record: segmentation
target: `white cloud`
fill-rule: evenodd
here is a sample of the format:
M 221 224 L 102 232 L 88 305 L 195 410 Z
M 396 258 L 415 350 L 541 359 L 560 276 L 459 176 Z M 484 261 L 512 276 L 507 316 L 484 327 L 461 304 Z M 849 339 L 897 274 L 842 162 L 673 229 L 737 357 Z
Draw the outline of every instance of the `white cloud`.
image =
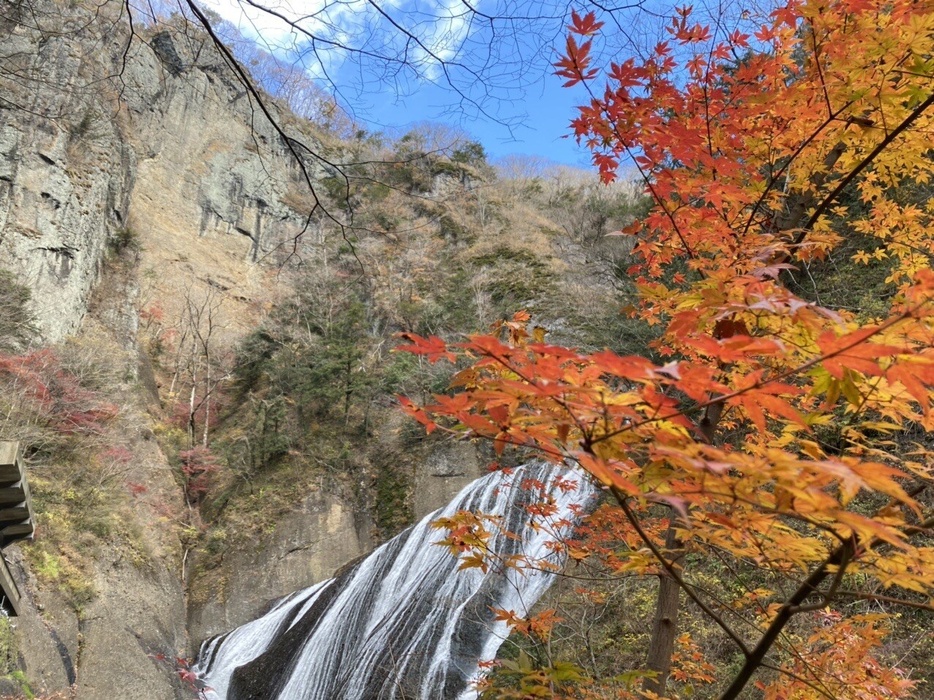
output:
M 441 0 L 437 4 L 435 28 L 427 39 L 426 43 L 437 60 L 446 62 L 455 58 L 464 42 L 467 38 L 470 26 L 470 17 L 460 0 Z M 436 79 L 441 71 L 441 66 L 433 59 L 427 56 L 425 60 L 429 61 L 429 78 Z
M 294 31 L 285 23 L 268 13 L 263 12 L 234 0 L 202 0 L 202 4 L 208 7 L 235 26 L 243 33 L 251 38 L 261 37 L 265 39 L 277 42 L 289 36 Z M 282 3 L 276 2 L 277 7 Z
M 263 0 L 262 4 L 273 12 L 291 20 L 317 37 L 353 46 L 367 43 L 369 47 L 403 46 L 406 38 L 387 22 L 372 5 L 364 0 Z M 384 0 L 379 6 L 421 41 L 426 49 L 417 48 L 408 54 L 420 74 L 432 82 L 442 76 L 440 61 L 449 61 L 457 55 L 470 30 L 470 18 L 461 0 Z M 282 57 L 295 54 L 307 38 L 274 14 L 260 10 L 238 0 L 201 0 L 203 4 L 237 27 L 244 36 L 255 41 L 262 47 Z M 342 60 L 337 51 L 329 51 L 321 53 L 331 70 Z M 309 69 L 315 74 L 320 67 L 311 65 Z

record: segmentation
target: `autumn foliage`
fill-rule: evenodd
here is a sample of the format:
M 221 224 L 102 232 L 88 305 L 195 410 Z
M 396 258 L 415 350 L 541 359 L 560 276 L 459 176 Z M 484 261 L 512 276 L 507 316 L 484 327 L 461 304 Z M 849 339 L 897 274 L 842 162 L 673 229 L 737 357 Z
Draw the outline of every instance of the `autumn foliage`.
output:
M 61 360 L 52 349 L 42 349 L 19 355 L 0 354 L 0 376 L 6 393 L 19 396 L 19 404 L 10 410 L 29 415 L 29 421 L 61 435 L 100 435 L 105 429 L 105 424 L 117 415 L 117 406 L 102 400 L 99 394 L 83 386 L 79 378 L 63 366 Z
M 214 483 L 221 468 L 220 459 L 207 447 L 197 445 L 191 449 L 180 451 L 178 456 L 181 463 L 186 498 L 190 504 L 199 503 L 209 492 Z
M 623 163 L 634 163 L 655 206 L 648 217 L 621 233 L 634 239 L 634 261 L 628 273 L 639 286 L 640 303 L 633 313 L 665 329 L 655 349 L 666 361 L 548 345 L 522 312 L 487 335 L 454 344 L 412 336 L 404 349 L 437 361 L 470 360 L 471 366 L 455 375 L 451 393 L 422 406 L 403 399 L 404 408 L 430 431 L 441 428 L 491 440 L 499 451 L 507 445 L 530 447 L 554 460 L 577 463 L 608 490 L 620 543 L 608 552 L 580 552 L 577 556 L 601 556 L 620 572 L 667 577 L 728 637 L 743 661 L 721 685 L 725 700 L 755 686 L 763 698 L 900 698 L 919 693 L 912 680 L 874 657 L 900 605 L 931 612 L 934 581 L 931 498 L 934 365 L 934 225 L 930 183 L 934 162 L 934 11 L 929 3 L 901 0 L 791 1 L 760 17 L 745 10 L 730 27 L 696 23 L 691 8 L 679 9 L 668 25 L 669 38 L 640 58 L 594 66 L 592 56 L 605 28 L 594 14 L 572 15 L 565 55 L 556 63 L 558 75 L 589 94 L 572 125 L 606 182 L 615 179 Z M 826 304 L 802 282 L 811 266 L 858 239 L 853 263 L 886 265 L 883 312 Z M 695 583 L 684 555 L 720 558 L 734 571 L 758 572 L 738 577 L 730 591 L 753 579 L 764 584 L 730 597 Z M 551 680 L 548 693 L 571 696 L 585 685 Z M 851 614 L 844 601 L 876 600 L 878 612 Z M 616 685 L 613 697 L 641 697 L 639 687 Z M 811 632 L 788 634 L 792 621 L 807 617 Z

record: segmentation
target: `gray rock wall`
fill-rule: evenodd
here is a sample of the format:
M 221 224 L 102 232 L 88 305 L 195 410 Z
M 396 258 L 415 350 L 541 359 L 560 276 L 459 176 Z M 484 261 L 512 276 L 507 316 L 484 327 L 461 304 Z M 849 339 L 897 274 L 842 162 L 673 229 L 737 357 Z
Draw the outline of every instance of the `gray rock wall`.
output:
M 31 288 L 40 331 L 47 341 L 56 341 L 75 331 L 83 316 L 109 239 L 125 223 L 133 173 L 133 156 L 113 119 L 113 106 L 96 84 L 114 71 L 108 52 L 85 52 L 76 41 L 81 32 L 70 33 L 67 18 L 61 18 L 62 33 L 38 30 L 32 24 L 0 24 L 0 91 L 5 95 L 0 112 L 0 265 L 12 270 Z
M 482 475 L 476 448 L 471 443 L 438 443 L 425 453 L 423 463 L 416 465 L 413 489 L 413 512 L 416 520 L 444 505 L 454 497 L 459 491 Z
M 188 33 L 162 31 L 154 42 L 134 44 L 123 79 L 125 86 L 123 94 L 134 148 L 140 161 L 131 207 L 135 224 L 145 237 L 164 232 L 206 239 L 252 263 L 267 257 L 302 232 L 307 214 L 286 204 L 290 190 L 301 189 L 293 157 L 250 96 L 232 77 L 213 47 Z
M 163 562 L 153 561 L 143 565 L 127 560 L 119 550 L 112 550 L 99 563 L 95 584 L 98 593 L 79 614 L 51 593 L 43 594 L 24 562 L 17 547 L 5 551 L 23 593 L 20 617 L 13 618 L 21 668 L 32 692 L 46 694 L 75 690 L 73 696 L 79 700 L 109 700 L 122 696 L 155 700 L 170 700 L 192 697 L 176 674 L 175 657 L 186 649 L 184 596 L 176 573 L 168 570 Z
M 374 544 L 370 534 L 370 525 L 348 501 L 326 491 L 318 491 L 307 496 L 292 513 L 276 522 L 269 533 L 258 533 L 255 539 L 230 548 L 219 566 L 199 572 L 199 560 L 192 561 L 194 572 L 190 581 L 188 624 L 192 644 L 197 645 L 205 639 L 230 630 L 261 615 L 272 601 L 333 576 L 337 569 L 370 551 Z
M 181 255 L 201 242 L 217 256 L 250 262 L 275 262 L 292 251 L 292 243 L 303 231 L 312 201 L 295 195 L 302 190 L 299 172 L 285 145 L 239 84 L 232 80 L 217 54 L 193 33 L 160 32 L 156 40 L 130 42 L 125 24 L 92 25 L 79 32 L 54 34 L 0 20 L 0 90 L 10 98 L 0 103 L 0 266 L 13 270 L 31 290 L 43 340 L 55 343 L 76 330 L 83 316 L 109 241 L 127 227 L 143 245 L 156 238 L 152 251 L 173 250 Z M 104 5 L 113 12 L 121 3 Z

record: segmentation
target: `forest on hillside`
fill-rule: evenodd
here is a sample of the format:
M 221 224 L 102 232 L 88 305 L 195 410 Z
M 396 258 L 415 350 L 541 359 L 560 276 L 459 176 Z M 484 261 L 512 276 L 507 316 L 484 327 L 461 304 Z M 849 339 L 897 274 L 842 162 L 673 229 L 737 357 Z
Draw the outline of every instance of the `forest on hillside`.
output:
M 279 202 L 304 226 L 266 253 L 255 239 L 251 263 L 264 277 L 258 293 L 240 300 L 218 283 L 167 290 L 165 272 L 145 264 L 146 234 L 125 225 L 111 238 L 91 311 L 101 319 L 131 279 L 141 361 L 132 372 L 100 359 L 111 340 L 88 330 L 50 348 L 37 332 L 27 284 L 2 271 L 2 434 L 24 442 L 44 534 L 25 551 L 38 579 L 62 591 L 79 614 L 96 594 L 90 577 L 101 541 L 118 542 L 142 562 L 147 550 L 131 516 L 139 498 L 157 499 L 174 534 L 189 597 L 207 596 L 226 557 L 275 523 L 308 491 L 325 487 L 347 493 L 368 517 L 375 540 L 385 540 L 416 520 L 414 493 L 419 462 L 439 445 L 473 443 L 491 469 L 508 469 L 534 458 L 576 465 L 603 490 L 600 502 L 571 539 L 557 543 L 569 562 L 531 618 L 496 609 L 512 632 L 477 689 L 481 698 L 850 700 L 929 697 L 934 683 L 934 422 L 934 221 L 934 10 L 911 0 L 789 0 L 755 8 L 685 7 L 654 15 L 646 8 L 556 7 L 559 37 L 545 33 L 546 11 L 530 17 L 514 6 L 492 15 L 465 2 L 447 10 L 482 25 L 528 32 L 561 52 L 547 62 L 582 105 L 568 119 L 572 135 L 592 153 L 593 173 L 523 157 L 491 161 L 483 145 L 456 128 L 425 122 L 398 134 L 361 127 L 338 84 L 307 77 L 198 3 L 158 4 L 134 31 L 171 59 L 214 50 L 295 167 Z M 397 44 L 339 46 L 350 55 L 417 80 L 432 74 L 481 113 L 497 93 L 466 92 L 462 71 L 498 86 L 490 64 L 426 48 L 417 10 L 396 29 L 424 52 L 400 66 Z M 500 558 L 489 546 L 500 521 L 465 512 L 441 523 L 442 542 L 466 569 L 550 567 L 525 557 Z M 131 476 L 134 449 L 125 436 L 145 429 L 171 463 L 180 501 L 174 505 Z M 325 26 L 293 20 L 292 28 L 312 50 L 334 39 Z M 641 16 L 638 33 L 627 33 L 626 12 Z M 555 508 L 548 501 L 529 507 L 545 519 Z

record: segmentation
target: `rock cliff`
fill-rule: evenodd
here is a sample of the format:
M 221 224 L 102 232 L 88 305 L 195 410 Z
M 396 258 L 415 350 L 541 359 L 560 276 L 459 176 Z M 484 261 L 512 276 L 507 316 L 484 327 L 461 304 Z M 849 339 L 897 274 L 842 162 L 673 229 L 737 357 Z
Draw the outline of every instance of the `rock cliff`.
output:
M 32 0 L 0 13 L 0 263 L 30 289 L 41 342 L 52 345 L 72 336 L 94 337 L 128 393 L 139 397 L 141 384 L 151 394 L 122 404 L 123 418 L 144 425 L 154 423 L 144 403 L 156 401 L 160 391 L 140 339 L 139 314 L 150 306 L 177 318 L 194 297 L 222 296 L 218 342 L 230 348 L 266 314 L 282 262 L 297 251 L 313 256 L 320 241 L 294 158 L 204 36 L 181 24 L 154 30 L 128 24 L 123 3 L 106 2 L 93 14 L 84 5 Z M 372 522 L 346 490 L 323 488 L 297 500 L 291 511 L 267 531 L 244 534 L 251 544 L 227 552 L 206 571 L 190 551 L 191 526 L 182 487 L 148 427 L 125 442 L 133 457 L 120 479 L 135 493 L 120 526 L 132 534 L 92 544 L 94 565 L 82 574 L 93 594 L 76 606 L 35 574 L 16 546 L 5 552 L 26 595 L 25 613 L 14 624 L 21 680 L 0 680 L 0 693 L 57 693 L 72 689 L 79 700 L 109 699 L 118 695 L 156 700 L 191 696 L 173 661 L 207 636 L 225 631 L 257 615 L 270 599 L 322 579 L 374 546 Z M 440 457 L 413 507 L 419 515 L 443 503 L 478 470 L 475 457 L 464 470 Z M 107 263 L 122 251 L 129 251 L 129 262 Z M 308 163 L 313 178 L 329 175 Z
M 82 319 L 107 246 L 131 236 L 142 244 L 143 267 L 159 268 L 160 280 L 171 286 L 173 270 L 193 260 L 218 277 L 214 282 L 230 290 L 246 283 L 253 262 L 270 257 L 305 230 L 307 211 L 296 211 L 303 203 L 294 158 L 204 37 L 185 28 L 132 36 L 117 3 L 103 3 L 101 18 L 51 1 L 34 4 L 41 9 L 39 21 L 14 13 L 0 18 L 0 34 L 3 38 L 0 76 L 5 94 L 0 110 L 0 265 L 13 270 L 32 291 L 36 314 L 44 340 L 53 343 L 74 332 Z
M 32 291 L 37 319 L 44 338 L 54 342 L 75 331 L 85 313 L 107 243 L 126 225 L 129 197 L 135 172 L 135 158 L 114 117 L 115 103 L 100 86 L 115 70 L 112 50 L 116 39 L 108 39 L 96 25 L 82 27 L 79 16 L 59 15 L 54 4 L 30 18 L 20 4 L 0 18 L 2 100 L 0 104 L 0 264 L 14 271 Z

